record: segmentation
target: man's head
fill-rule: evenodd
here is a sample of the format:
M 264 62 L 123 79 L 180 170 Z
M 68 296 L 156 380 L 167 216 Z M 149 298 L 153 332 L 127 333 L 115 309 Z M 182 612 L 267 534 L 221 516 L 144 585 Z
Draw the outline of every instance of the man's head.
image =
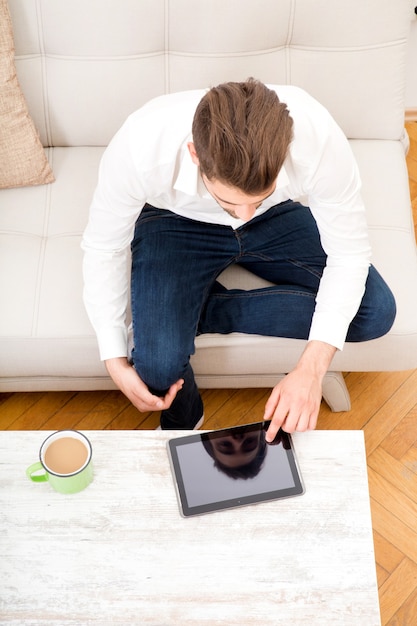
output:
M 192 126 L 193 142 L 188 145 L 194 162 L 198 164 L 209 191 L 215 196 L 209 186 L 215 184 L 215 189 L 231 189 L 247 198 L 254 198 L 257 202 L 273 192 L 278 174 L 285 160 L 292 137 L 292 129 L 293 123 L 286 105 L 280 102 L 276 93 L 257 80 L 251 79 L 241 83 L 228 82 L 210 89 L 200 102 L 196 110 Z

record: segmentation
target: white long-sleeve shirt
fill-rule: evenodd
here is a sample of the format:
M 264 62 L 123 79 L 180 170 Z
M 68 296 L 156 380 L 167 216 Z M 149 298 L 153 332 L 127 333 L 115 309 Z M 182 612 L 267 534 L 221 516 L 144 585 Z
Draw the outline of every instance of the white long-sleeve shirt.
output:
M 192 161 L 186 144 L 192 140 L 191 127 L 195 110 L 206 90 L 197 90 L 162 96 L 152 100 L 129 117 L 110 143 L 101 160 L 98 183 L 91 205 L 89 219 L 82 242 L 84 253 L 84 302 L 97 335 L 101 358 L 106 359 L 127 355 L 126 313 L 129 296 L 129 268 L 130 246 L 136 221 L 145 203 L 199 221 L 227 225 L 235 229 L 244 223 L 232 217 L 220 207 L 204 186 L 197 166 Z M 287 105 L 294 123 L 294 134 L 286 160 L 278 176 L 275 190 L 256 211 L 257 216 L 284 200 L 305 198 L 317 223 L 327 262 L 320 284 L 309 339 L 324 341 L 342 350 L 349 324 L 358 310 L 364 291 L 371 255 L 358 169 L 346 137 L 325 108 L 299 87 L 269 85 Z

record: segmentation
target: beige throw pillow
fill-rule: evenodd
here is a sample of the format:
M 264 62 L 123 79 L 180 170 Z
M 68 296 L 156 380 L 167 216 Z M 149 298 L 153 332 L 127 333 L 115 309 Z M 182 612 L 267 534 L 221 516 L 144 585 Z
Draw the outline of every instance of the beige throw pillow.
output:
M 20 88 L 16 73 L 14 59 L 14 46 L 12 24 L 8 7 L 7 0 L 0 0 L 0 188 L 7 188 L 43 184 L 53 182 L 54 176 L 48 162 L 37 132 L 28 111 L 26 102 Z

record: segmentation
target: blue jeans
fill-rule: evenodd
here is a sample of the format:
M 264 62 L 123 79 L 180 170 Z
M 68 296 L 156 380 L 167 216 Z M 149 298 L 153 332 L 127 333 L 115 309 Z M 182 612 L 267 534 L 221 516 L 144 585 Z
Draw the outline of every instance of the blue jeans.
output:
M 227 226 L 204 223 L 181 217 L 171 212 L 146 205 L 137 221 L 132 246 L 132 268 L 131 291 L 134 339 L 133 364 L 140 377 L 156 395 L 164 395 L 169 387 L 181 377 L 186 381 L 169 410 L 161 414 L 161 428 L 191 429 L 202 415 L 203 407 L 189 361 L 196 335 L 204 333 L 227 333 L 236 332 L 304 339 L 308 338 L 319 283 L 327 258 L 321 246 L 317 225 L 308 208 L 290 200 L 274 207 L 235 230 Z M 371 266 L 361 306 L 349 328 L 346 340 L 352 342 L 364 341 L 384 335 L 391 328 L 396 312 L 394 297 L 376 269 Z M 223 270 L 236 262 L 256 275 L 273 282 L 275 286 L 246 291 L 237 289 L 227 290 L 215 280 Z

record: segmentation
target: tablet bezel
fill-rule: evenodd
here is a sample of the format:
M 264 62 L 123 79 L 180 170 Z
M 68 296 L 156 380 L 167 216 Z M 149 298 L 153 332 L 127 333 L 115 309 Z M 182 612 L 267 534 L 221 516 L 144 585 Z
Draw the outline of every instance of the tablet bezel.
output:
M 306 493 L 295 452 L 292 438 L 290 434 L 280 430 L 274 442 L 267 444 L 273 446 L 282 440 L 284 447 L 294 483 L 294 487 L 263 492 L 243 497 L 217 501 L 189 507 L 182 471 L 178 455 L 178 447 L 197 442 L 202 442 L 204 437 L 211 435 L 222 437 L 227 430 L 228 434 L 252 428 L 266 431 L 271 421 L 265 421 L 212 431 L 203 431 L 198 433 L 172 438 L 167 441 L 167 449 L 172 471 L 180 512 L 183 517 L 188 517 L 198 515 L 265 502 L 293 497 Z

